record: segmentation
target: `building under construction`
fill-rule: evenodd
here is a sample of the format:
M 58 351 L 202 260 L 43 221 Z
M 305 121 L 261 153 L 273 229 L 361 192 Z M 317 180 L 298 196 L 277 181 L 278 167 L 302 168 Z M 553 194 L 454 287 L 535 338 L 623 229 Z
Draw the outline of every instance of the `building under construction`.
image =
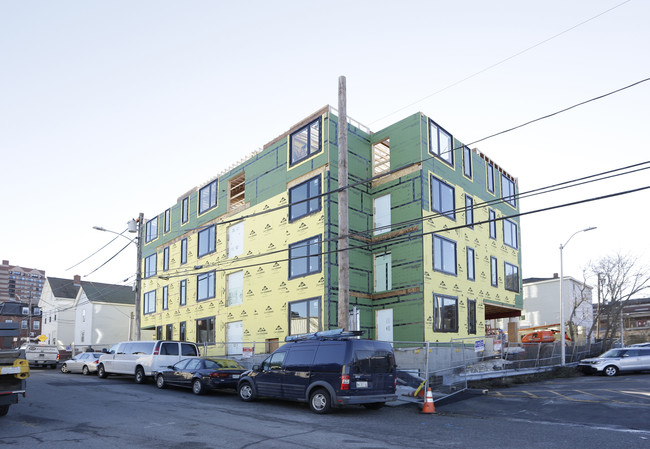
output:
M 242 352 L 240 342 L 267 342 L 269 348 L 288 335 L 337 328 L 338 280 L 338 117 L 335 109 L 327 106 L 303 120 L 235 166 L 222 171 L 214 179 L 180 196 L 170 208 L 145 222 L 142 257 L 141 328 L 156 330 L 157 337 L 196 341 L 200 343 L 230 342 L 228 353 Z M 478 150 L 466 147 L 438 122 L 419 112 L 375 133 L 352 120 L 347 120 L 350 308 L 352 319 L 366 337 L 391 341 L 418 341 L 445 342 L 453 338 L 484 335 L 486 320 L 518 316 L 522 308 L 517 180 Z

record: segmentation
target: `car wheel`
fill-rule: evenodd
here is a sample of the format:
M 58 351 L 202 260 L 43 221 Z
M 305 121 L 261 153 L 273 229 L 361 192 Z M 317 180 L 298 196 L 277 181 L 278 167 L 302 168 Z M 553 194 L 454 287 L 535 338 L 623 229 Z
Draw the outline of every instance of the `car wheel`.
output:
M 238 390 L 238 394 L 241 400 L 245 401 L 246 402 L 250 402 L 254 400 L 255 398 L 254 389 L 253 391 L 252 385 L 248 382 L 244 382 L 239 385 Z
M 205 388 L 201 379 L 194 379 L 193 383 L 192 384 L 192 389 L 193 393 L 197 395 L 201 395 L 205 393 Z
M 61 367 L 60 370 L 63 373 L 67 373 L 65 374 L 69 373 L 69 371 L 67 367 L 67 364 L 64 363 Z
M 366 409 L 373 410 L 378 410 L 382 408 L 385 404 L 385 402 L 376 402 L 378 403 L 373 403 L 363 404 Z
M 1 405 L 0 408 L 0 417 L 3 416 L 7 415 L 10 405 L 8 404 L 6 405 Z
M 324 389 L 320 388 L 312 392 L 310 396 L 309 404 L 312 411 L 318 414 L 325 414 L 331 412 L 331 398 L 329 393 Z
M 144 370 L 142 367 L 138 366 L 136 369 L 135 374 L 135 382 L 139 384 L 143 384 L 146 382 L 146 378 Z
M 98 367 L 98 377 L 101 378 L 107 378 L 107 374 L 103 365 L 104 364 L 100 364 Z
M 89 375 L 90 373 L 88 367 L 89 366 L 84 365 L 82 369 L 82 374 L 85 375 Z
M 162 374 L 158 374 L 158 375 L 156 378 L 156 384 L 157 388 L 162 389 L 166 388 L 166 383 Z
M 610 377 L 615 376 L 617 375 L 619 370 L 618 369 L 616 366 L 611 365 L 606 367 L 605 368 L 603 371 L 606 376 Z

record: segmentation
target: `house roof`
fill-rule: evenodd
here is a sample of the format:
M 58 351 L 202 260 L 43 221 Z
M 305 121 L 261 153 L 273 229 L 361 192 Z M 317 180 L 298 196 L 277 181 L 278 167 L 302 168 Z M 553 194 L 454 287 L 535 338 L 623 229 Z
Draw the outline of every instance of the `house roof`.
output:
M 65 298 L 74 299 L 76 298 L 79 287 L 74 285 L 74 280 L 70 279 L 66 279 L 53 277 L 47 277 L 47 281 L 50 285 L 54 296 L 58 298 Z
M 93 282 L 88 282 L 82 281 L 81 284 L 83 291 L 90 302 L 98 302 L 120 304 L 135 304 L 135 295 L 131 287 L 112 284 L 108 284 Z

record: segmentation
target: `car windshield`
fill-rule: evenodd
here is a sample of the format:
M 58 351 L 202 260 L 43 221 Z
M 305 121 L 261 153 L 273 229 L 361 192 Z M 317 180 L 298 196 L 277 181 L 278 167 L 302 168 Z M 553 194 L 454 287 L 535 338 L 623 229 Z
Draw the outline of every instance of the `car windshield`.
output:
M 207 369 L 218 369 L 222 368 L 235 369 L 243 369 L 238 363 L 232 360 L 226 359 L 217 359 L 215 360 L 206 360 L 205 365 Z
M 598 357 L 605 358 L 609 358 L 622 357 L 625 353 L 626 351 L 622 349 L 612 349 Z

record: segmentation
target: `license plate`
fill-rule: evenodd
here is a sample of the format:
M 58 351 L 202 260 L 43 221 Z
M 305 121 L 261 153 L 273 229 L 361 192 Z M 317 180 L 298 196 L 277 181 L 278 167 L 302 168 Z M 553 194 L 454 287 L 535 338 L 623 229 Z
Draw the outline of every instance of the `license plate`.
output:
M 45 357 L 45 354 L 41 353 L 40 355 L 39 353 L 39 357 Z
M 235 374 L 233 375 L 232 376 L 233 379 L 237 379 L 241 376 L 239 374 Z
M 366 381 L 357 381 L 356 383 L 356 387 L 359 388 L 367 388 L 368 386 L 368 382 Z

